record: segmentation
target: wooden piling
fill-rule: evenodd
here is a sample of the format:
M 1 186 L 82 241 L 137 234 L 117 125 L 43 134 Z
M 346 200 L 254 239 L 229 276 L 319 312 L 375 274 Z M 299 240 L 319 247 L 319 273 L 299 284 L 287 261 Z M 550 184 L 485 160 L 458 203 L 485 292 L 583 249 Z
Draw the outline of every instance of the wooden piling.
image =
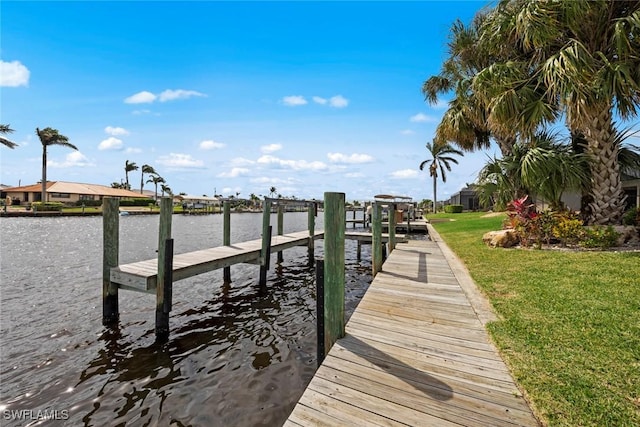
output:
M 324 197 L 324 225 L 325 229 L 324 242 L 324 278 L 325 284 L 324 288 L 325 318 L 325 352 L 329 351 L 334 343 L 345 335 L 345 203 L 345 193 L 325 192 Z
M 395 249 L 396 243 L 396 204 L 392 203 L 390 206 L 389 224 L 388 232 L 389 236 L 389 242 L 388 244 L 389 248 L 388 252 L 389 254 Z
M 361 253 L 362 243 L 359 239 L 357 242 L 357 246 L 356 255 L 357 261 L 361 261 Z
M 262 242 L 260 258 L 260 271 L 259 284 L 261 287 L 266 286 L 266 277 L 269 266 L 268 266 L 270 259 L 271 229 L 270 223 L 271 209 L 271 201 L 267 199 L 264 203 L 263 210 L 262 238 Z
M 317 363 L 318 367 L 321 365 L 327 353 L 325 346 L 325 312 L 324 314 L 325 307 L 324 294 L 325 290 L 324 281 L 324 260 L 317 260 L 315 269 L 316 277 L 316 301 L 317 323 Z
M 277 210 L 277 235 L 281 236 L 282 235 L 283 235 L 284 228 L 283 223 L 284 209 L 284 205 L 278 203 Z M 281 263 L 282 261 L 283 263 L 283 253 L 282 251 L 278 251 L 277 256 L 277 262 Z
M 167 241 L 171 239 L 171 225 L 173 209 L 172 202 L 172 198 L 163 196 L 160 200 L 160 219 L 159 224 L 157 276 L 156 297 L 156 326 L 155 328 L 156 338 L 162 340 L 167 338 L 169 333 L 169 312 L 165 313 L 165 298 L 170 296 L 165 294 L 165 280 L 172 280 L 171 271 L 166 271 L 166 257 L 172 257 L 172 249 L 170 254 L 167 248 Z
M 382 268 L 382 219 L 381 204 L 378 202 L 374 202 L 372 208 L 372 274 L 374 278 Z
M 223 246 L 230 246 L 231 242 L 231 238 L 230 213 L 230 201 L 223 201 Z M 223 281 L 226 283 L 231 283 L 231 266 L 223 268 Z
M 315 243 L 314 239 L 315 229 L 316 204 L 317 203 L 310 203 L 308 206 L 308 229 L 309 233 L 308 250 L 309 265 L 312 266 L 314 261 L 315 253 Z
M 116 324 L 119 319 L 118 292 L 118 286 L 111 283 L 110 276 L 110 272 L 111 268 L 117 267 L 119 263 L 119 199 L 111 197 L 104 197 L 102 206 L 103 218 L 103 319 L 102 321 L 103 325 Z

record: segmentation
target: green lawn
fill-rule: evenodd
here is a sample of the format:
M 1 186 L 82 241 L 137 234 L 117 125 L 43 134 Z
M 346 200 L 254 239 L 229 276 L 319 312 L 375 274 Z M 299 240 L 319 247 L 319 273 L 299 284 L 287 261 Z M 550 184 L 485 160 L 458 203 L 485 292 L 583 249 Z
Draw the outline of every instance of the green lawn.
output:
M 454 218 L 452 222 L 433 221 L 433 225 L 452 250 L 465 262 L 473 278 L 490 300 L 501 320 L 488 325 L 489 331 L 518 382 L 524 390 L 538 416 L 551 426 L 640 426 L 640 252 L 574 252 L 489 248 L 482 243 L 481 237 L 487 231 L 500 229 L 503 217 L 483 218 L 481 213 L 429 215 L 429 219 Z

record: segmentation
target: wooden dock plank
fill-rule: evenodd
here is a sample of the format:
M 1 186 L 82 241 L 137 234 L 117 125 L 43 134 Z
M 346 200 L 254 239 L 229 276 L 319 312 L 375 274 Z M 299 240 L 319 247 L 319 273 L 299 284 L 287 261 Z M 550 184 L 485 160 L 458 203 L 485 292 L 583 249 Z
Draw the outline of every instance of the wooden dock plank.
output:
M 376 425 L 390 419 L 395 425 L 532 426 L 539 425 L 514 382 L 438 245 L 428 241 L 409 241 L 392 252 L 346 325 L 346 335 L 334 345 L 291 414 L 291 421 L 300 421 L 303 414 L 323 414 L 331 419 L 339 419 L 349 426 L 351 417 L 367 420 L 367 412 L 379 418 L 369 424 Z M 324 425 L 324 418 L 314 421 L 306 418 L 306 425 Z

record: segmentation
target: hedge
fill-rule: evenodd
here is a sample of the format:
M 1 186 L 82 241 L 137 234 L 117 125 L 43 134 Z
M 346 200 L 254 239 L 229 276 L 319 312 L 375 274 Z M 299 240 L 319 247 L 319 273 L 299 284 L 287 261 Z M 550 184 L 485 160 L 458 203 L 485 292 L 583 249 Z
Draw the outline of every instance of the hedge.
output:
M 39 212 L 62 211 L 63 203 L 59 202 L 32 202 L 31 205 L 32 210 L 38 212 Z
M 463 205 L 456 204 L 454 205 L 445 205 L 444 207 L 445 213 L 462 213 L 463 211 Z

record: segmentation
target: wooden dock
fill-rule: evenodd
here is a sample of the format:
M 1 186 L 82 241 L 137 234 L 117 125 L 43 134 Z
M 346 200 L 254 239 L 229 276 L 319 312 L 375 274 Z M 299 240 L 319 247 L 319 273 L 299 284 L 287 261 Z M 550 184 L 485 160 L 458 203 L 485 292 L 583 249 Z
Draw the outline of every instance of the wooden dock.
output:
M 334 426 L 357 425 L 392 426 L 535 426 L 539 425 L 512 379 L 508 370 L 492 344 L 484 327 L 438 244 L 431 241 L 411 241 L 396 247 L 374 279 L 346 326 L 346 335 L 334 344 L 286 422 L 285 426 Z
M 180 254 L 173 255 L 173 282 L 208 272 L 241 263 L 257 264 L 260 259 L 262 244 L 262 239 L 258 239 L 239 243 Z M 157 281 L 158 260 L 155 258 L 126 264 L 122 264 L 110 270 L 110 281 L 122 289 L 151 293 L 156 293 Z M 280 235 L 271 236 L 271 253 L 282 251 L 297 246 L 307 246 L 309 238 L 309 233 L 307 230 Z M 361 232 L 345 232 L 345 239 L 366 243 L 371 243 L 372 239 L 371 233 Z M 314 231 L 314 240 L 323 239 L 324 231 Z M 397 235 L 396 241 L 401 242 L 406 240 L 403 235 Z M 382 234 L 382 242 L 388 241 L 388 234 Z

